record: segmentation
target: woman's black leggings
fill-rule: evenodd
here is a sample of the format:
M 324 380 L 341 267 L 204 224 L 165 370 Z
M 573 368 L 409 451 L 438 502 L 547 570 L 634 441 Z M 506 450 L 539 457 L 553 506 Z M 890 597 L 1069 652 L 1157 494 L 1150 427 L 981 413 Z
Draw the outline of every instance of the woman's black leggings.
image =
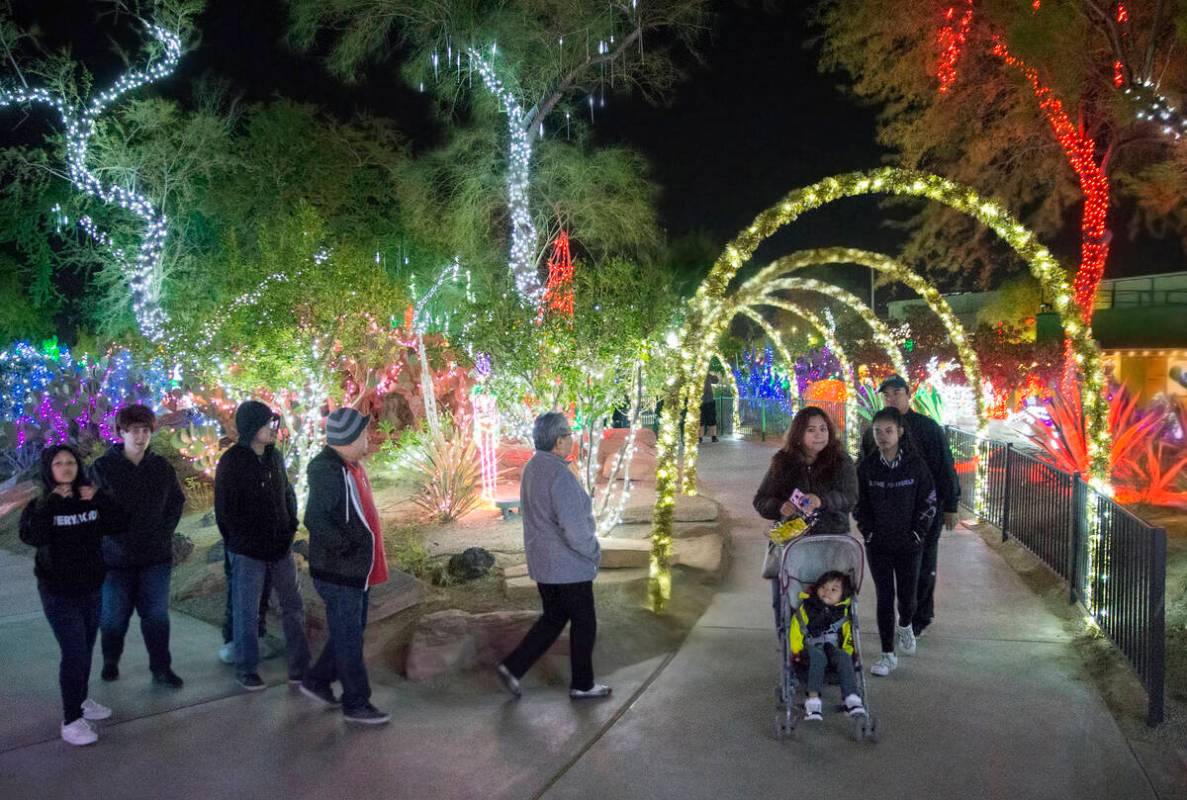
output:
M 893 653 L 895 638 L 895 602 L 897 596 L 898 624 L 905 627 L 911 625 L 917 601 L 916 596 L 923 548 L 916 547 L 887 551 L 872 549 L 867 550 L 868 561 L 877 596 L 877 620 L 882 652 Z

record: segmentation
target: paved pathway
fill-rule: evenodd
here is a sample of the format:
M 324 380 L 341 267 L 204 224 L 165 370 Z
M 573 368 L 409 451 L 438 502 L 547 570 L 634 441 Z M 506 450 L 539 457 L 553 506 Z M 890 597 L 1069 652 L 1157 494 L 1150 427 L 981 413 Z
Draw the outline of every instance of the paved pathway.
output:
M 707 490 L 727 507 L 736 556 L 726 582 L 679 652 L 623 666 L 605 677 L 616 687 L 612 701 L 570 705 L 561 686 L 531 685 L 522 701 L 509 701 L 490 683 L 460 681 L 441 688 L 413 685 L 377 670 L 375 702 L 395 712 L 395 724 L 377 730 L 349 728 L 284 685 L 281 663 L 264 662 L 271 689 L 250 695 L 237 692 L 227 669 L 213 658 L 219 638 L 215 628 L 182 615 L 174 615 L 174 658 L 188 685 L 178 693 L 149 686 L 134 625 L 120 682 L 91 684 L 95 696 L 118 710 L 96 747 L 72 748 L 57 740 L 56 648 L 38 608 L 29 560 L 0 555 L 0 797 L 26 800 L 102 794 L 112 798 L 419 798 L 727 798 L 829 796 L 1118 800 L 1154 798 L 1148 782 L 1089 681 L 1060 626 L 1006 565 L 973 534 L 954 533 L 942 543 L 939 618 L 913 659 L 903 658 L 896 674 L 870 683 L 884 735 L 878 745 L 854 743 L 838 715 L 784 743 L 772 741 L 773 687 L 779 670 L 765 583 L 757 578 L 765 531 L 748 506 L 771 449 L 762 445 L 724 442 L 704 450 L 700 470 Z M 872 590 L 863 593 L 862 618 L 868 642 L 875 642 Z

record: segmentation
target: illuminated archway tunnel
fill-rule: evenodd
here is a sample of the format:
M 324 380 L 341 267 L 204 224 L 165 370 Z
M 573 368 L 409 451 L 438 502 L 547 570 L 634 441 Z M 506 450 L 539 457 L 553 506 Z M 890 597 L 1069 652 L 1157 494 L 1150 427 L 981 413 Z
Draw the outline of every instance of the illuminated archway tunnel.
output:
M 919 198 L 941 203 L 981 222 L 1006 242 L 1025 263 L 1052 301 L 1070 345 L 1072 358 L 1082 375 L 1082 398 L 1091 467 L 1090 478 L 1097 485 L 1108 483 L 1108 405 L 1103 395 L 1104 382 L 1100 352 L 1088 325 L 1082 322 L 1065 270 L 1033 234 L 1001 206 L 962 184 L 928 173 L 891 168 L 833 176 L 792 191 L 761 215 L 727 245 L 690 302 L 690 314 L 681 329 L 665 406 L 672 411 L 663 420 L 657 448 L 657 497 L 653 515 L 651 573 L 652 606 L 663 607 L 670 587 L 673 511 L 678 474 L 675 461 L 679 425 L 677 409 L 683 407 L 689 381 L 699 372 L 706 341 L 713 342 L 714 319 L 731 294 L 730 285 L 740 269 L 762 243 L 804 213 L 847 197 L 880 194 Z

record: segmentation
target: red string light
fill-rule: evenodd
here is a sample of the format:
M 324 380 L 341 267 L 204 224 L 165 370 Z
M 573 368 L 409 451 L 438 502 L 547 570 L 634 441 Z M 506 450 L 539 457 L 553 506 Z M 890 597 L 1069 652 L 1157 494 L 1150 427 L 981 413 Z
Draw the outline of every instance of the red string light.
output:
M 945 23 L 937 33 L 937 40 L 941 50 L 939 61 L 937 67 L 937 77 L 939 81 L 939 93 L 946 93 L 957 79 L 957 66 L 964 49 L 973 18 L 973 0 L 965 0 L 963 12 L 959 12 L 957 6 L 950 6 L 945 13 Z
M 1109 183 L 1095 156 L 1095 142 L 1078 129 L 1051 88 L 1041 82 L 1037 70 L 1011 55 L 1000 37 L 995 37 L 993 53 L 1009 66 L 1019 70 L 1028 80 L 1044 114 L 1079 181 L 1084 200 L 1081 228 L 1082 237 L 1081 258 L 1074 282 L 1074 292 L 1084 323 L 1090 323 L 1096 290 L 1103 275 L 1109 247 L 1106 220 L 1109 203 Z
M 1116 21 L 1121 24 L 1126 24 L 1129 20 L 1129 12 L 1125 2 L 1118 2 L 1116 6 L 1115 15 Z
M 568 233 L 562 229 L 554 242 L 552 253 L 548 262 L 549 273 L 544 298 L 546 306 L 554 313 L 571 318 L 574 312 L 574 299 L 572 283 L 574 269 L 571 258 Z

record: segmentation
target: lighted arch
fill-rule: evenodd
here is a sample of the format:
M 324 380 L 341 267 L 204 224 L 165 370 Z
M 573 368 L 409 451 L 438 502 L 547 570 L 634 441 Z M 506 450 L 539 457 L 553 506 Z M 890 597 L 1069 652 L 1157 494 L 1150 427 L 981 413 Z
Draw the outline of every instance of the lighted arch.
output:
M 734 394 L 735 399 L 732 407 L 731 422 L 733 431 L 736 433 L 741 425 L 740 413 L 739 408 L 741 397 L 740 389 L 732 369 L 729 363 L 722 355 L 719 351 L 714 351 L 713 356 L 717 358 L 722 365 L 730 386 Z
M 697 369 L 698 344 L 707 333 L 706 324 L 726 297 L 733 278 L 762 242 L 804 213 L 840 199 L 878 193 L 925 198 L 944 204 L 980 221 L 1003 239 L 1028 265 L 1031 272 L 1052 299 L 1070 345 L 1074 361 L 1083 373 L 1083 405 L 1091 466 L 1090 479 L 1102 485 L 1108 481 L 1108 406 L 1102 395 L 1104 380 L 1099 349 L 1091 335 L 1091 328 L 1079 319 L 1079 312 L 1064 269 L 1044 246 L 1015 218 L 994 201 L 986 200 L 967 186 L 931 174 L 893 168 L 830 177 L 809 186 L 793 190 L 777 204 L 762 213 L 724 249 L 690 303 L 690 315 L 681 329 L 681 339 L 666 407 L 676 409 L 683 396 L 686 381 Z M 671 534 L 676 478 L 674 466 L 677 424 L 670 416 L 663 421 L 657 449 L 657 499 L 653 517 L 651 575 L 653 604 L 661 606 L 666 600 L 664 577 L 670 569 L 672 546 Z

